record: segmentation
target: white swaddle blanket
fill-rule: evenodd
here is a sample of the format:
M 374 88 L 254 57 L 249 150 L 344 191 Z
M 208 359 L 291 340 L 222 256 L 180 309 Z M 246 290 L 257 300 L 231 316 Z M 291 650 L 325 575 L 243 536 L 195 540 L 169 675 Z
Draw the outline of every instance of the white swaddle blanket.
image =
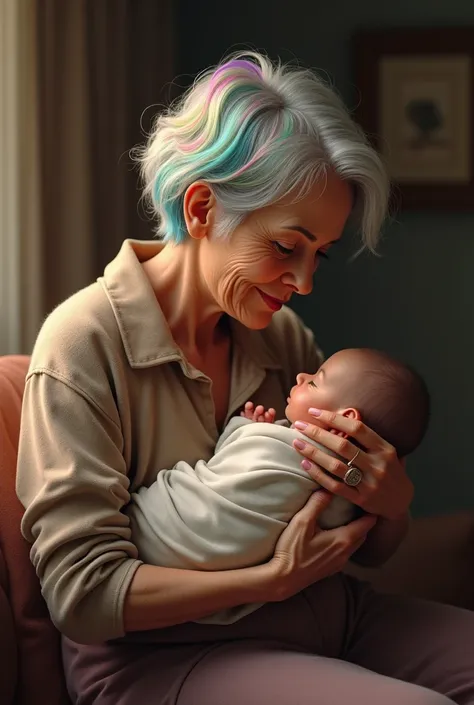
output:
M 200 570 L 221 570 L 241 568 L 259 564 L 271 558 L 278 538 L 294 514 L 304 506 L 311 493 L 319 487 L 301 467 L 301 456 L 291 445 L 297 436 L 309 440 L 296 430 L 280 424 L 258 423 L 239 417 L 231 419 L 217 443 L 214 456 L 208 461 L 199 460 L 194 467 L 181 460 L 171 469 L 162 470 L 149 488 L 140 488 L 133 496 L 127 512 L 130 517 L 133 539 L 138 549 L 140 559 L 150 564 L 169 567 Z M 335 496 L 320 518 L 321 528 L 332 528 L 349 522 L 354 516 L 355 506 L 343 498 Z M 231 624 L 262 605 L 241 605 L 196 621 L 207 623 Z

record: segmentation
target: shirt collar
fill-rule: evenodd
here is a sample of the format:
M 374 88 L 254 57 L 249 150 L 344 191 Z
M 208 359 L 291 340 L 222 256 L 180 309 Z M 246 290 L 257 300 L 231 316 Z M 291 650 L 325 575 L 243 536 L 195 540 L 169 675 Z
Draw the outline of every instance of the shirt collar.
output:
M 102 277 L 98 280 L 105 290 L 114 313 L 129 363 L 134 368 L 149 367 L 173 361 L 183 361 L 183 355 L 173 338 L 167 322 L 155 296 L 153 289 L 140 263 L 154 257 L 164 247 L 163 243 L 154 241 L 142 241 L 127 239 L 123 243 L 118 255 L 107 266 Z M 237 346 L 260 367 L 268 369 L 277 369 L 281 368 L 277 353 L 272 348 L 265 332 L 250 330 L 234 319 L 230 319 L 233 343 Z

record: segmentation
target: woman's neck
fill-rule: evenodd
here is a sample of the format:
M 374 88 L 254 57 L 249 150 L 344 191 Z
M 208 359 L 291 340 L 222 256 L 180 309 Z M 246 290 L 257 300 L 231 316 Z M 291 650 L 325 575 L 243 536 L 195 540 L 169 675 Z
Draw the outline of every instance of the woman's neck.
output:
M 222 338 L 222 328 L 219 324 L 223 313 L 210 294 L 206 285 L 200 275 L 200 241 L 192 240 L 180 245 L 167 244 L 157 255 L 143 263 L 143 268 L 148 277 L 176 342 L 188 354 L 198 356 L 202 355 Z

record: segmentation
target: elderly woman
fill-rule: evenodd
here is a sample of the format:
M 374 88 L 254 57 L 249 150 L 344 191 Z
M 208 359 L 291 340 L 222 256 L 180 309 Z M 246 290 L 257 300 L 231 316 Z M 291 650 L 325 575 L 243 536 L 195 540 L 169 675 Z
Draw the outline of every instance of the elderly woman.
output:
M 72 703 L 84 705 L 344 705 L 352 699 L 369 705 L 474 704 L 474 614 L 449 607 L 381 595 L 340 572 L 350 558 L 375 565 L 394 552 L 406 533 L 412 486 L 393 448 L 363 424 L 320 410 L 312 411 L 329 430 L 309 424 L 305 433 L 350 463 L 358 450 L 343 434 L 353 437 L 362 449 L 356 460 L 363 480 L 354 488 L 323 473 L 324 468 L 344 479 L 348 465 L 310 444 L 300 449 L 303 466 L 328 491 L 316 492 L 281 535 L 272 558 L 265 564 L 220 572 L 188 571 L 144 564 L 137 555 L 124 509 L 136 488 L 152 485 L 160 469 L 211 457 L 221 428 L 251 397 L 282 415 L 288 390 L 301 370 L 315 371 L 322 360 L 311 333 L 286 305 L 293 294 L 309 295 L 316 268 L 339 238 L 350 215 L 359 223 L 363 246 L 374 249 L 386 207 L 388 187 L 381 163 L 332 90 L 310 72 L 271 64 L 265 57 L 256 54 L 234 58 L 201 76 L 182 101 L 159 119 L 145 149 L 140 154 L 147 193 L 159 218 L 160 243 L 127 241 L 98 281 L 60 305 L 47 319 L 37 340 L 26 385 L 19 454 L 18 494 L 26 509 L 22 525 L 52 618 L 62 633 L 65 670 Z M 330 491 L 348 497 L 366 512 L 348 526 L 325 531 L 318 528 L 318 518 L 330 500 Z M 218 610 L 255 601 L 265 605 L 232 625 L 208 625 L 195 621 Z

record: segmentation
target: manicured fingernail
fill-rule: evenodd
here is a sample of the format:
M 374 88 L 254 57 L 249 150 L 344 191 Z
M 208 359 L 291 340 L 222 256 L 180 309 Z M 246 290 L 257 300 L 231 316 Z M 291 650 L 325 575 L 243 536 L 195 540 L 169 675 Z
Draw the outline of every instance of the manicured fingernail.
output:
M 306 445 L 307 444 L 302 441 L 303 440 L 297 439 L 292 443 L 295 445 L 293 446 L 302 451 L 305 447 Z
M 300 421 L 296 421 L 295 424 L 294 424 L 297 429 L 302 430 L 306 429 L 308 425 L 307 423 Z
M 310 471 L 313 466 L 313 464 L 308 459 L 304 459 L 301 463 L 302 468 L 307 471 Z
M 316 408 L 309 408 L 308 412 L 312 415 L 317 417 L 321 415 L 321 410 Z

